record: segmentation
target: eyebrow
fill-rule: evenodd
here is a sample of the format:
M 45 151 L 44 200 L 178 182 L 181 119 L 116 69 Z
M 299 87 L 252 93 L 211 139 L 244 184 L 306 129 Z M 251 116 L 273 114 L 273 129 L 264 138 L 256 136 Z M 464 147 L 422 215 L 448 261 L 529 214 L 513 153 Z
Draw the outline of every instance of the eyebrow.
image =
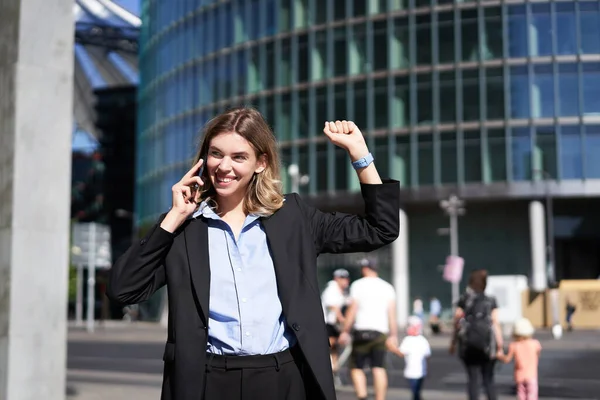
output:
M 238 152 L 234 152 L 233 155 L 239 155 L 248 156 L 249 154 L 245 151 L 240 151 Z M 223 153 L 220 149 L 215 146 L 211 146 L 210 145 L 209 150 L 214 150 Z

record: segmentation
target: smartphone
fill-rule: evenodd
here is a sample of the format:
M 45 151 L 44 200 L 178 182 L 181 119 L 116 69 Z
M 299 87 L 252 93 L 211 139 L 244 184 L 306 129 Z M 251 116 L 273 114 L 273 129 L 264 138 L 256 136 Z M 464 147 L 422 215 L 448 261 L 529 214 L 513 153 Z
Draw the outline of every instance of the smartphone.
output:
M 201 178 L 205 168 L 206 162 L 206 154 L 204 154 L 201 158 L 203 161 L 201 167 L 200 167 L 197 175 Z

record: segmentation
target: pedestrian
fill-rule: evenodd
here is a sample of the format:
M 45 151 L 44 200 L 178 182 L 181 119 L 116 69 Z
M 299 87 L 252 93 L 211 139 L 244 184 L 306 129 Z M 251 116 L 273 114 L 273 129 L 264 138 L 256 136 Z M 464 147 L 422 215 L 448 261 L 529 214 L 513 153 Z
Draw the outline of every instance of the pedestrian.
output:
M 324 310 L 327 332 L 329 337 L 330 353 L 333 373 L 336 374 L 338 370 L 338 339 L 340 332 L 340 328 L 344 321 L 343 309 L 347 301 L 347 296 L 345 292 L 349 285 L 350 279 L 349 271 L 341 268 L 334 271 L 332 280 L 328 282 L 326 287 L 321 296 L 321 300 Z
M 533 338 L 534 328 L 530 321 L 524 317 L 515 322 L 513 336 L 514 340 L 509 346 L 507 354 L 499 353 L 498 359 L 508 364 L 514 357 L 514 377 L 517 389 L 517 395 L 519 400 L 538 400 L 538 367 L 541 350 L 541 345 L 539 341 Z
M 572 301 L 569 295 L 566 298 L 565 305 L 566 319 L 567 329 L 570 333 L 573 329 L 572 318 L 575 313 L 576 309 L 576 305 Z
M 431 332 L 435 335 L 441 333 L 441 324 L 440 320 L 442 309 L 441 302 L 435 296 L 431 296 L 430 301 L 429 320 Z
M 397 181 L 381 181 L 361 131 L 351 121 L 326 122 L 323 131 L 331 142 L 347 151 L 360 180 L 365 212 L 364 217 L 341 213 L 326 213 L 306 204 L 297 194 L 282 195 L 276 137 L 259 112 L 252 108 L 240 107 L 225 112 L 209 121 L 202 134 L 202 141 L 191 168 L 172 188 L 172 207 L 149 230 L 148 234 L 116 261 L 110 273 L 109 297 L 122 303 L 137 303 L 147 300 L 162 286 L 167 286 L 169 312 L 162 394 L 162 400 L 259 399 L 263 400 L 336 399 L 324 318 L 318 290 L 316 259 L 319 254 L 374 250 L 395 240 L 399 232 L 399 185 Z
M 497 396 L 494 381 L 494 369 L 497 353 L 503 348 L 501 331 L 498 319 L 498 311 L 495 298 L 484 294 L 487 283 L 487 270 L 479 269 L 471 272 L 466 292 L 458 301 L 454 319 L 454 332 L 449 351 L 453 355 L 458 345 L 459 355 L 467 371 L 468 379 L 467 387 L 470 400 L 478 400 L 480 391 L 479 376 L 483 377 L 483 384 L 488 400 L 496 400 Z
M 398 342 L 395 303 L 396 296 L 394 286 L 378 277 L 378 264 L 374 257 L 365 258 L 360 261 L 362 277 L 351 284 L 350 289 L 350 304 L 339 340 L 339 344 L 346 345 L 351 341 L 350 332 L 353 327 L 352 350 L 350 357 L 351 376 L 358 399 L 363 400 L 367 399 L 367 383 L 364 368 L 369 365 L 373 375 L 373 384 L 375 391 L 375 400 L 382 400 L 386 398 L 388 380 L 385 365 L 385 359 L 388 348 L 398 348 Z
M 417 316 L 423 320 L 424 316 L 424 307 L 423 302 L 420 297 L 421 296 L 416 296 L 413 302 L 413 314 Z
M 416 316 L 410 316 L 407 322 L 407 335 L 402 341 L 399 348 L 395 351 L 391 350 L 397 355 L 404 358 L 405 362 L 404 375 L 410 386 L 413 400 L 421 400 L 421 392 L 425 378 L 427 375 L 427 369 L 428 359 L 431 355 L 431 349 L 428 341 L 423 334 L 423 324 L 421 319 Z

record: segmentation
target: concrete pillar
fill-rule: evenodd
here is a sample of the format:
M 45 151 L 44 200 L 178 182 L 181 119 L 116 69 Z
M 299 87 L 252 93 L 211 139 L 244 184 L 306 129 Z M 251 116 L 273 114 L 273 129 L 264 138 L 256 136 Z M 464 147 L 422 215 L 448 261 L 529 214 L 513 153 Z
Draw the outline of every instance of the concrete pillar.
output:
M 66 391 L 66 320 L 69 247 L 73 58 L 73 0 L 2 0 L 0 4 L 0 205 L 0 400 L 64 400 Z
M 392 245 L 393 284 L 395 288 L 396 292 L 397 321 L 399 326 L 404 327 L 410 314 L 409 272 L 409 244 L 408 237 L 409 233 L 408 226 L 408 220 L 405 211 L 401 209 L 399 210 L 400 224 L 400 231 L 399 236 Z
M 546 263 L 546 238 L 544 207 L 540 201 L 532 201 L 529 205 L 530 233 L 531 257 L 532 268 L 530 286 L 532 290 L 540 292 L 545 290 L 547 286 Z

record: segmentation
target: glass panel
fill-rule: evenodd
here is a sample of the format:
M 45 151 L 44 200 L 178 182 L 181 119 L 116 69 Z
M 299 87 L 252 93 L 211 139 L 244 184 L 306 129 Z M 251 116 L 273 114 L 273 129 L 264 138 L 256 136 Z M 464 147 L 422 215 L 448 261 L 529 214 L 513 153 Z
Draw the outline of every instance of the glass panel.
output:
M 366 14 L 366 3 L 370 3 L 370 1 L 354 1 L 350 4 L 352 4 L 352 13 L 354 17 L 358 17 L 363 16 Z
M 312 24 L 312 22 L 309 22 L 309 6 L 310 0 L 293 0 L 294 8 L 295 27 L 296 29 L 300 28 L 304 28 Z
M 543 170 L 549 173 L 553 177 L 557 178 L 557 159 L 556 136 L 555 126 L 536 127 L 536 146 L 534 154 L 534 168 Z
M 485 60 L 502 58 L 503 54 L 504 37 L 503 33 L 501 13 L 501 7 L 489 7 L 484 9 L 485 16 L 484 29 L 484 39 L 482 44 L 483 50 L 483 58 Z
M 357 24 L 352 27 L 352 35 L 349 49 L 349 65 L 350 69 L 349 72 L 351 75 L 369 72 L 370 60 L 367 60 L 366 26 L 365 22 L 360 24 Z
M 521 118 L 530 118 L 530 95 L 528 75 L 527 67 L 523 66 L 511 67 L 510 72 L 510 88 L 511 102 L 510 100 L 511 108 L 511 117 L 516 119 Z
M 291 125 L 291 98 L 289 93 L 281 95 L 280 111 L 277 116 L 277 126 L 279 138 L 280 141 L 287 141 L 291 139 L 292 126 Z
M 275 69 L 277 64 L 275 56 L 275 43 L 271 41 L 265 44 L 265 66 L 263 74 L 263 80 L 265 83 L 265 89 L 272 89 L 275 85 L 275 76 L 276 78 Z
M 455 73 L 453 72 L 440 72 L 439 76 L 440 94 L 439 107 L 440 105 L 440 122 L 445 123 L 451 123 L 456 122 L 456 88 Z
M 480 94 L 479 70 L 462 70 L 463 78 L 463 121 L 476 121 L 480 119 Z
M 479 35 L 477 19 L 477 9 L 467 9 L 465 10 L 461 10 L 461 23 L 462 61 L 479 61 L 479 46 L 478 41 Z
M 454 22 L 454 11 L 448 11 L 438 13 L 438 35 L 439 63 L 453 63 L 455 60 L 455 45 Z
M 463 131 L 464 153 L 464 178 L 465 182 L 482 182 L 481 144 L 480 131 Z
M 409 135 L 396 136 L 396 151 L 394 155 L 394 159 L 392 161 L 393 165 L 390 177 L 399 180 L 404 187 L 410 185 L 411 169 L 411 160 L 410 139 Z
M 408 76 L 395 77 L 392 100 L 392 113 L 390 117 L 392 118 L 392 127 L 405 127 L 409 125 L 410 121 L 411 109 L 409 85 Z
M 388 137 L 377 137 L 375 140 L 375 153 L 373 154 L 375 158 L 375 163 L 379 172 L 384 176 L 389 176 L 389 168 L 388 145 Z
M 248 64 L 249 64 L 247 52 L 243 49 L 238 51 L 235 55 L 237 71 L 236 71 L 238 95 L 243 95 L 246 93 L 246 89 L 248 69 Z
M 314 130 L 315 128 L 320 135 L 321 129 L 324 125 L 325 121 L 329 120 L 327 113 L 327 89 L 324 85 L 320 87 L 316 88 L 316 104 L 315 109 L 316 107 L 316 120 Z
M 455 132 L 443 132 L 439 134 L 441 162 L 440 164 L 441 172 L 441 183 L 443 184 L 456 183 L 458 179 L 457 176 L 458 171 L 457 148 L 457 136 Z
M 290 30 L 291 24 L 291 11 L 290 7 L 291 0 L 278 0 L 279 6 L 279 16 L 278 18 L 279 32 L 285 32 Z
M 600 157 L 597 156 L 600 154 L 600 125 L 584 125 L 585 133 L 585 178 L 600 178 Z
M 504 85 L 503 72 L 502 68 L 490 68 L 486 70 L 486 94 L 487 120 L 504 119 L 505 115 Z
M 506 181 L 507 177 L 506 175 L 507 171 L 506 160 L 506 150 L 505 129 L 488 129 L 487 134 L 488 153 L 487 155 L 489 164 L 490 176 L 491 181 L 497 182 L 500 181 Z
M 394 33 L 390 45 L 390 68 L 395 69 L 406 68 L 409 64 L 409 41 L 408 18 L 404 17 L 394 19 Z
M 250 0 L 247 6 L 249 10 L 248 20 L 247 23 L 249 34 L 249 40 L 255 40 L 263 35 L 263 27 L 261 26 L 261 22 L 260 15 L 261 13 L 259 0 Z
M 583 106 L 584 116 L 600 116 L 600 97 L 599 93 L 600 83 L 600 63 L 584 63 L 583 66 L 582 82 L 583 88 Z
M 336 28 L 334 31 L 334 75 L 339 76 L 346 75 L 347 71 L 347 60 L 348 46 L 347 44 L 345 28 Z
M 417 80 L 417 125 L 431 125 L 433 122 L 433 112 L 432 107 L 433 105 L 432 77 L 430 73 L 420 74 L 416 76 Z
M 354 91 L 353 95 L 354 105 L 353 116 L 351 117 L 360 130 L 367 131 L 367 106 L 366 81 L 360 81 L 353 83 Z M 348 117 L 340 116 L 340 118 L 348 119 Z
M 309 94 L 307 90 L 302 90 L 298 92 L 299 107 L 298 114 L 298 135 L 301 139 L 310 136 L 311 130 L 315 130 L 316 127 L 309 125 Z
M 577 64 L 558 64 L 559 71 L 558 84 L 558 88 L 559 92 L 557 96 L 559 103 L 557 113 L 560 116 L 577 116 L 580 114 L 579 87 L 577 69 Z
M 388 65 L 388 45 L 381 45 L 387 43 L 387 20 L 381 21 L 373 21 L 373 29 L 374 31 L 371 39 L 372 41 L 371 47 L 373 48 L 373 69 L 374 71 L 387 69 Z
M 281 40 L 281 56 L 282 58 L 279 63 L 277 63 L 279 71 L 279 86 L 290 86 L 292 83 L 292 76 L 291 53 L 291 40 L 288 38 Z
M 338 20 L 345 19 L 346 17 L 346 1 L 332 0 L 331 1 L 333 2 L 334 14 L 334 20 Z
M 270 95 L 272 96 L 267 96 L 265 99 L 265 104 L 263 109 L 261 110 L 266 121 L 271 127 L 273 130 L 273 125 L 275 122 L 275 100 L 274 96 Z
M 561 179 L 583 179 L 583 166 L 582 151 L 583 147 L 582 140 L 582 136 L 580 131 L 581 126 L 578 125 L 574 126 L 560 126 L 561 146 L 561 150 L 560 154 L 561 160 Z
M 512 128 L 511 132 L 512 136 L 512 167 L 513 179 L 516 181 L 527 180 L 531 180 L 531 137 L 529 128 L 525 127 L 526 128 Z
M 282 173 L 283 189 L 284 193 L 288 193 L 292 191 L 291 190 L 290 180 L 288 176 L 287 169 L 292 162 L 291 152 L 291 148 L 287 147 L 280 150 L 281 154 L 280 155 L 282 167 Z
M 298 74 L 298 82 L 305 82 L 308 80 L 309 64 L 308 34 L 298 36 L 298 68 L 297 66 Z
M 315 34 L 315 40 L 316 46 L 311 50 L 312 54 L 311 69 L 312 73 L 311 80 L 316 81 L 331 77 L 328 68 L 327 38 L 326 31 L 317 31 Z
M 263 0 L 265 3 L 266 12 L 265 19 L 266 20 L 265 33 L 266 36 L 274 36 L 277 32 L 277 6 L 278 0 Z
M 347 190 L 348 186 L 348 161 L 349 163 L 347 152 L 344 150 L 336 146 L 334 151 L 335 161 L 335 190 Z
M 582 1 L 578 2 L 580 13 L 580 27 L 581 47 L 580 52 L 586 54 L 596 54 L 600 53 L 600 5 L 598 1 Z
M 315 9 L 314 14 L 315 23 L 318 25 L 326 23 L 328 19 L 327 16 L 328 4 L 329 0 L 322 0 L 320 1 L 315 1 L 313 2 L 314 6 Z
M 318 143 L 316 146 L 316 172 L 315 176 L 316 180 L 316 188 L 317 192 L 323 192 L 327 190 L 327 177 L 328 173 L 327 150 L 327 143 Z
M 418 143 L 417 147 L 418 155 L 418 173 L 419 185 L 432 185 L 434 182 L 434 162 L 433 135 L 429 133 L 426 134 L 422 133 L 417 135 L 417 139 Z
M 431 24 L 431 14 L 426 14 L 424 15 L 416 15 L 416 61 L 417 65 L 430 65 L 432 62 L 432 47 Z
M 575 12 L 575 2 L 557 2 L 556 5 L 556 34 L 555 32 L 556 42 L 557 54 L 564 55 L 577 54 L 577 28 Z
M 532 22 L 528 30 L 529 32 L 529 56 L 547 56 L 552 54 L 552 24 L 550 12 L 550 4 L 546 3 L 547 4 L 532 4 L 531 9 L 532 13 L 531 18 Z
M 388 114 L 387 81 L 386 77 L 381 79 L 376 79 L 374 82 L 374 109 L 375 115 L 374 126 L 376 129 L 381 128 L 388 128 Z
M 343 119 L 347 114 L 347 110 L 346 99 L 347 97 L 346 92 L 346 88 L 345 84 L 336 84 L 334 87 L 334 115 L 336 116 L 331 119 Z

